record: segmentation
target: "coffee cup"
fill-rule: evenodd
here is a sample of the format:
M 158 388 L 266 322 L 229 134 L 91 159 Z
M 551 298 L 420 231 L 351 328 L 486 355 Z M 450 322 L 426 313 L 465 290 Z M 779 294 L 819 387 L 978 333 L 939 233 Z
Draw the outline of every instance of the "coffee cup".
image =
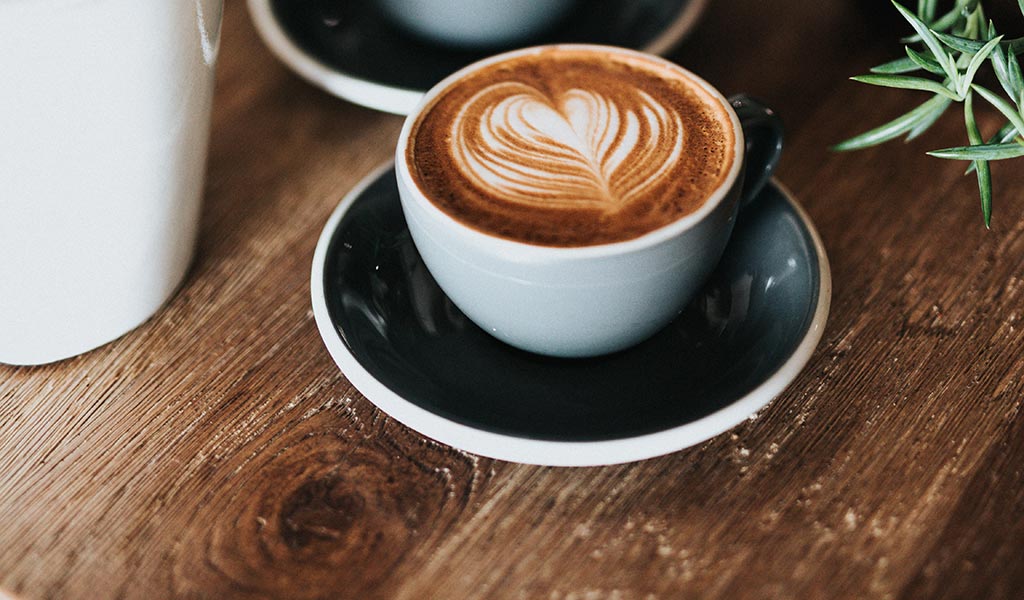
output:
M 730 237 L 739 206 L 756 196 L 771 174 L 781 151 L 782 129 L 773 111 L 746 97 L 731 102 L 704 80 L 665 59 L 621 48 L 589 45 L 557 45 L 518 50 L 480 61 L 448 77 L 427 93 L 405 122 L 396 151 L 396 171 L 402 207 L 412 238 L 430 273 L 452 301 L 476 324 L 503 342 L 527 351 L 556 357 L 586 357 L 617 351 L 641 342 L 667 325 L 679 314 L 714 269 Z
M 223 0 L 166 1 L 110 0 L 39 0 L 0 2 L 0 67 L 4 79 L 0 103 L 0 363 L 26 365 L 47 363 L 74 356 L 117 338 L 149 318 L 178 288 L 192 259 L 198 227 Z
M 432 42 L 459 47 L 491 47 L 509 45 L 525 40 L 542 32 L 555 24 L 568 13 L 579 0 L 502 0 L 498 2 L 491 0 L 377 0 L 377 4 L 388 19 L 408 32 Z

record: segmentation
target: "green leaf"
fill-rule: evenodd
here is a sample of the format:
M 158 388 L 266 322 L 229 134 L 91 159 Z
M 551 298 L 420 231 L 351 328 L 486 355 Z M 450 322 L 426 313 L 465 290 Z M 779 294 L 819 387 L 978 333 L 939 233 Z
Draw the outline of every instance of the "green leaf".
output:
M 1024 49 L 1024 37 L 1011 39 L 1003 42 L 1002 46 L 1008 50 L 1012 51 L 1019 55 Z M 931 29 L 934 34 L 942 33 L 946 35 L 952 35 L 968 42 L 975 42 L 980 41 L 983 42 L 988 40 L 978 40 L 967 37 L 963 35 L 952 34 L 934 25 Z M 922 42 L 920 36 L 915 35 L 908 38 L 901 38 L 900 41 L 905 44 L 916 43 Z M 988 39 L 995 36 L 991 34 Z
M 992 207 L 991 173 L 988 161 L 978 159 L 975 164 L 983 215 L 986 228 L 990 228 Z M 973 93 L 968 93 L 965 99 L 964 106 L 965 122 L 969 140 L 972 145 L 980 144 L 982 139 L 975 118 L 973 110 Z
M 870 68 L 871 73 L 880 74 L 902 74 L 916 71 L 922 68 L 908 57 L 904 57 Z
M 945 112 L 953 101 L 943 96 L 935 96 L 933 100 L 939 100 L 935 108 L 930 111 L 917 123 L 909 131 L 906 138 L 907 142 L 914 140 L 931 127 Z
M 930 24 L 932 29 L 942 31 L 952 28 L 960 18 L 962 14 L 960 6 L 955 6 L 953 9 L 941 16 Z
M 1016 130 L 1012 122 L 1007 122 L 990 140 L 988 143 L 1004 143 L 1009 142 L 1018 136 Z
M 992 204 L 992 193 L 991 170 L 988 162 L 980 161 L 975 163 L 977 166 L 976 173 L 979 189 L 979 195 L 981 203 L 985 227 L 991 230 Z
M 1020 134 L 1024 136 L 1024 117 L 1019 113 L 1005 100 L 984 87 L 972 83 L 971 88 L 976 91 L 987 101 L 1003 114 L 1008 120 L 1014 124 Z
M 924 22 L 929 23 L 934 20 L 936 8 L 936 0 L 918 0 L 918 9 L 917 14 Z
M 962 16 L 963 10 L 959 3 L 949 11 L 928 24 L 931 30 L 938 31 L 946 31 L 955 26 Z M 918 34 L 904 37 L 899 40 L 905 44 L 921 42 L 923 38 Z
M 1000 130 L 987 141 L 987 144 L 1001 144 L 1009 142 L 1017 136 L 1017 131 L 1012 122 L 1007 122 Z M 975 170 L 974 163 L 966 170 L 965 175 L 969 174 Z
M 959 96 L 964 96 L 967 92 L 968 86 L 970 86 L 977 71 L 981 65 L 991 54 L 1001 41 L 1002 36 L 999 36 L 986 43 L 972 58 L 964 74 L 959 82 L 958 90 Z
M 1024 103 L 1017 101 L 1018 96 L 1024 92 L 1024 75 L 1022 75 L 1019 61 L 1013 53 L 1008 53 L 1000 46 L 992 55 L 992 62 L 997 79 L 1005 92 L 1017 104 L 1019 109 L 1024 110 Z
M 926 91 L 943 95 L 953 100 L 960 101 L 964 99 L 945 86 L 933 80 L 916 77 L 892 75 L 873 74 L 853 77 L 851 80 L 872 85 L 895 88 Z
M 984 46 L 985 42 L 979 40 L 971 39 L 955 35 L 939 32 L 932 32 L 943 44 L 956 51 L 971 54 L 978 52 Z
M 1007 72 L 1010 86 L 1014 93 L 1009 94 L 1012 98 L 1024 91 L 1024 75 L 1022 72 L 1020 64 L 1017 58 L 1014 54 L 1010 53 L 1007 57 Z M 1018 107 L 1023 110 L 1024 107 Z
M 1007 53 L 1002 47 L 998 47 L 991 55 L 991 60 L 996 77 L 1004 91 L 1009 95 L 1013 96 L 1013 88 L 1009 78 Z
M 1023 16 L 1024 14 L 1024 0 L 1018 0 L 1019 5 L 1022 13 Z
M 987 143 L 991 144 L 994 143 L 1004 143 L 1009 142 L 1014 139 L 1017 135 L 1016 129 L 1012 122 L 1007 122 Z
M 970 19 L 970 17 L 974 17 L 979 27 L 983 27 L 985 24 L 985 10 L 981 5 L 981 0 L 974 0 L 973 2 L 969 2 L 966 8 L 966 13 Z
M 938 75 L 945 75 L 944 69 L 934 60 L 919 53 L 909 46 L 905 48 L 907 54 L 907 58 L 902 60 L 907 60 L 914 65 L 914 70 L 923 69 L 931 73 Z
M 958 35 L 951 34 L 933 30 L 933 34 L 946 46 L 958 52 L 964 52 L 973 54 L 982 48 L 986 40 L 973 39 Z M 1018 54 L 1024 53 L 1024 37 L 1002 41 L 1000 45 L 1004 50 Z M 990 31 L 989 39 L 994 36 L 994 32 Z
M 909 131 L 914 130 L 917 126 L 943 111 L 950 105 L 951 101 L 947 97 L 937 95 L 911 111 L 885 124 L 833 146 L 831 150 L 839 152 L 861 149 L 877 145 L 896 138 Z
M 936 37 L 926 25 L 911 12 L 894 0 L 892 0 L 893 4 L 921 37 L 921 39 L 933 54 L 935 58 L 946 70 L 947 77 L 952 81 L 957 81 L 957 74 L 954 70 L 950 70 L 943 61 L 949 59 L 948 54 L 942 49 L 942 45 Z
M 1014 142 L 997 144 L 982 144 L 948 148 L 927 152 L 928 155 L 939 158 L 955 160 L 969 160 L 973 161 L 986 160 L 1001 160 L 1024 157 L 1024 144 Z
M 974 10 L 968 17 L 965 25 L 959 35 L 968 39 L 977 40 L 983 37 L 983 23 L 980 19 L 978 10 Z

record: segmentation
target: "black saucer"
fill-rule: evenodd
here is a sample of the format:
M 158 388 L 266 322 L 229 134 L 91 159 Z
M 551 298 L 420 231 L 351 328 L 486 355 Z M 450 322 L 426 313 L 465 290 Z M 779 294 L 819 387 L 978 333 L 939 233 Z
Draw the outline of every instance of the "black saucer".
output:
M 475 453 L 522 462 L 561 465 L 606 464 L 660 455 L 702 441 L 742 421 L 778 394 L 802 369 L 820 338 L 827 315 L 831 285 L 825 253 L 806 215 L 779 185 L 773 182 L 740 216 L 727 252 L 706 287 L 675 322 L 644 344 L 610 356 L 574 360 L 546 358 L 511 348 L 476 327 L 445 297 L 424 266 L 412 242 L 401 211 L 393 168 L 373 175 L 343 201 L 325 229 L 314 260 L 312 288 L 314 310 L 324 341 L 348 378 L 370 400 L 403 423 L 435 439 Z
M 499 47 L 476 50 L 453 49 L 417 39 L 392 25 L 369 0 L 249 0 L 249 9 L 263 39 L 282 61 L 308 80 L 334 94 L 364 106 L 401 114 L 409 113 L 420 95 L 446 76 L 475 61 L 511 48 Z M 554 28 L 521 45 L 556 43 L 585 43 L 614 45 L 660 54 L 668 51 L 686 35 L 695 23 L 707 0 L 589 0 Z

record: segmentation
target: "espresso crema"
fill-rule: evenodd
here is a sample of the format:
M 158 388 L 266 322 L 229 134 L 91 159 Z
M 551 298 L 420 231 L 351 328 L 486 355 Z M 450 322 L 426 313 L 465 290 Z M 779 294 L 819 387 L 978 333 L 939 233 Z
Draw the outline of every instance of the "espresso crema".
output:
M 546 246 L 578 247 L 624 241 L 649 233 L 699 209 L 727 177 L 735 159 L 735 135 L 729 113 L 719 100 L 681 70 L 641 56 L 608 50 L 552 47 L 512 57 L 468 73 L 435 97 L 411 128 L 405 159 L 415 182 L 430 201 L 453 218 L 479 231 L 516 241 Z

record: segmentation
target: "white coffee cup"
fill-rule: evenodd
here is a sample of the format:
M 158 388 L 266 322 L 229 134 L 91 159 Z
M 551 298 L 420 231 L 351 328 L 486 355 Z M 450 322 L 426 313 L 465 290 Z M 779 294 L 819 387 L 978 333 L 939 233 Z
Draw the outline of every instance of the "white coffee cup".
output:
M 391 20 L 408 31 L 434 42 L 452 46 L 473 47 L 509 45 L 527 39 L 553 25 L 577 4 L 577 0 L 376 0 L 379 6 Z
M 703 87 L 727 112 L 734 136 L 734 160 L 725 178 L 698 210 L 651 232 L 631 240 L 585 247 L 555 247 L 534 245 L 490 235 L 462 223 L 435 206 L 413 179 L 406 154 L 413 125 L 435 98 L 468 75 L 491 64 L 543 49 L 531 48 L 510 52 L 475 63 L 445 79 L 429 92 L 405 122 L 396 151 L 396 172 L 403 211 L 416 247 L 432 275 L 451 300 L 477 325 L 506 343 L 535 353 L 563 357 L 593 356 L 624 349 L 653 335 L 676 317 L 714 269 L 728 241 L 741 199 L 753 197 L 767 180 L 781 150 L 781 129 L 772 112 L 747 99 L 736 105 L 751 117 L 743 120 L 763 129 L 745 141 L 744 126 L 729 100 L 703 80 L 669 61 L 619 48 L 567 44 L 563 47 L 642 56 L 676 71 Z M 759 163 L 750 167 L 751 183 L 745 187 L 743 175 L 749 153 Z
M 0 213 L 0 363 L 41 364 L 73 356 L 117 338 L 151 316 L 179 286 L 193 255 L 202 193 L 214 73 L 223 0 L 0 0 Z

